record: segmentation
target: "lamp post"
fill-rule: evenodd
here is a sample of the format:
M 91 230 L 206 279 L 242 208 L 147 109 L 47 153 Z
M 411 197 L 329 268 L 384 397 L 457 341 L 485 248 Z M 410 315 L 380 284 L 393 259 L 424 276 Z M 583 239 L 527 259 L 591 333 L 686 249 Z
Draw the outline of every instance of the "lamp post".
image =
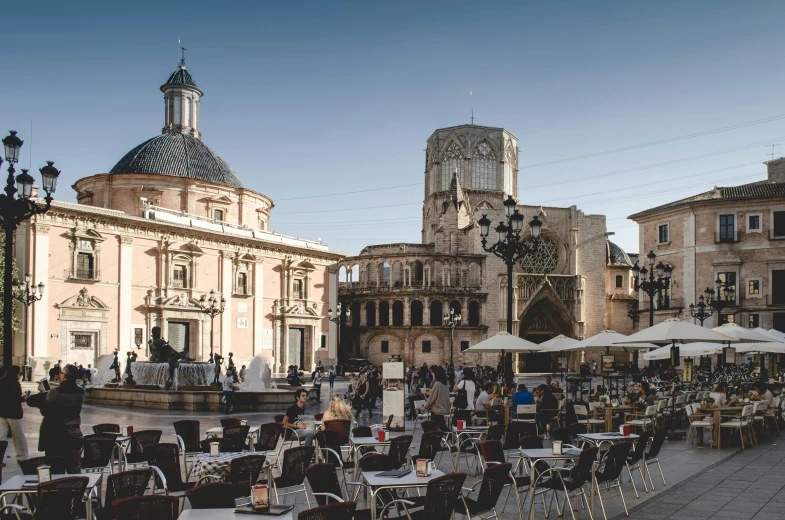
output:
M 656 260 L 656 256 L 651 250 L 647 257 L 649 264 L 649 270 L 645 267 L 639 267 L 638 262 L 632 267 L 634 282 L 634 287 L 636 291 L 642 291 L 649 296 L 649 326 L 654 326 L 654 300 L 655 296 L 660 295 L 669 287 L 673 268 L 660 262 L 655 265 Z
M 336 344 L 337 350 L 336 354 L 340 355 L 341 352 L 340 347 L 340 330 L 342 321 L 341 317 L 342 311 L 342 304 L 339 302 L 337 305 L 337 310 L 335 313 L 332 308 L 328 308 L 328 319 L 337 325 L 337 346 Z M 347 306 L 346 313 L 346 319 L 348 320 L 351 315 L 351 310 Z
M 226 300 L 222 296 L 220 299 L 216 298 L 216 291 L 211 289 L 209 299 L 203 293 L 200 299 L 200 308 L 201 312 L 211 317 L 210 344 L 210 356 L 209 361 L 213 363 L 214 350 L 213 352 L 214 335 L 213 331 L 214 327 L 214 319 L 216 315 L 222 314 L 225 310 Z
M 713 315 L 714 313 L 711 309 L 710 301 L 708 305 L 703 295 L 700 295 L 698 304 L 690 304 L 690 313 L 691 317 L 698 319 L 700 322 L 701 326 L 703 326 L 705 320 Z M 707 289 L 707 293 L 711 289 Z
M 45 285 L 41 282 L 36 285 L 32 280 L 31 274 L 27 273 L 25 277 L 24 287 L 20 281 L 13 281 L 12 286 L 13 298 L 25 305 L 25 323 L 29 323 L 29 308 L 33 303 L 42 299 Z M 31 374 L 29 373 L 29 352 L 30 346 L 28 334 L 25 334 L 25 353 L 23 371 L 23 379 L 27 381 L 31 381 Z
M 42 178 L 42 186 L 46 194 L 44 206 L 31 199 L 34 178 L 23 168 L 21 174 L 15 177 L 14 164 L 18 162 L 19 154 L 23 141 L 17 136 L 15 131 L 11 131 L 9 135 L 2 140 L 4 147 L 5 159 L 9 164 L 7 182 L 4 194 L 0 194 L 0 213 L 5 236 L 4 258 L 5 264 L 3 287 L 3 366 L 10 366 L 12 362 L 13 350 L 12 352 L 13 288 L 12 266 L 13 262 L 13 236 L 18 225 L 36 215 L 44 213 L 51 208 L 52 194 L 56 189 L 57 179 L 60 173 L 53 165 L 53 161 L 47 161 L 47 165 L 39 170 Z
M 481 242 L 484 250 L 502 259 L 507 267 L 507 332 L 512 334 L 513 311 L 513 266 L 525 256 L 537 250 L 540 246 L 540 234 L 542 227 L 542 223 L 536 215 L 529 223 L 532 240 L 522 234 L 524 217 L 515 207 L 517 203 L 513 197 L 509 196 L 503 203 L 505 210 L 507 222 L 502 221 L 495 228 L 497 235 L 496 242 L 489 247 L 487 245 L 487 238 L 490 231 L 491 222 L 485 214 L 478 222 L 480 228 Z M 512 355 L 503 353 L 503 377 L 505 381 L 511 380 L 512 369 L 511 365 Z
M 631 319 L 634 331 L 637 325 L 640 320 L 639 310 L 636 308 L 637 304 L 631 304 L 627 312 L 627 317 Z
M 452 370 L 454 368 L 453 357 L 453 339 L 454 331 L 455 327 L 460 326 L 461 322 L 461 314 L 456 314 L 454 309 L 450 307 L 449 313 L 445 313 L 443 317 L 443 325 L 450 330 L 450 364 L 449 368 Z
M 718 317 L 718 324 L 722 325 L 722 310 L 728 306 L 735 305 L 736 299 L 735 295 L 736 291 L 735 284 L 727 280 L 724 281 L 718 276 L 715 282 L 717 288 L 716 293 L 713 288 L 707 288 L 705 291 L 707 304 L 717 311 Z M 715 293 L 717 297 L 715 299 Z

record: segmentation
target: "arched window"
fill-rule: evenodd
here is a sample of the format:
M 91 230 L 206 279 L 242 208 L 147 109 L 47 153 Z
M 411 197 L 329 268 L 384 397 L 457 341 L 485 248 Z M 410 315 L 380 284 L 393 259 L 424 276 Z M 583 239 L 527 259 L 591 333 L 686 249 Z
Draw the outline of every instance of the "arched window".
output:
M 475 301 L 469 301 L 469 307 L 468 326 L 480 326 L 480 307 L 479 302 Z
M 404 305 L 402 301 L 398 300 L 393 303 L 393 326 L 403 326 L 404 318 Z
M 414 262 L 413 269 L 413 285 L 422 285 L 423 281 L 423 265 L 421 261 L 418 260 Z
M 616 289 L 617 288 L 622 288 L 623 286 L 623 276 L 621 275 L 616 275 L 615 282 Z
M 503 188 L 505 193 L 512 195 L 517 195 L 512 193 L 513 189 L 513 181 L 515 157 L 512 146 L 508 145 L 506 151 L 506 155 L 504 167 L 504 184 Z
M 378 279 L 381 285 L 389 284 L 391 275 L 391 270 L 390 265 L 387 261 L 382 263 L 378 264 Z
M 376 306 L 375 302 L 370 301 L 367 302 L 365 307 L 366 317 L 366 322 L 367 326 L 376 326 Z
M 472 188 L 494 190 L 496 189 L 496 166 L 497 162 L 495 154 L 489 144 L 485 140 L 476 147 L 472 159 Z
M 186 97 L 185 100 L 184 126 L 190 126 L 191 122 L 191 99 Z
M 359 327 L 361 322 L 361 306 L 359 302 L 353 302 L 351 305 L 351 323 L 352 327 Z
M 389 303 L 385 301 L 379 302 L 379 326 L 389 326 L 390 322 L 389 317 Z
M 442 159 L 442 176 L 441 190 L 446 192 L 449 188 L 453 173 L 457 170 L 459 180 L 463 183 L 463 156 L 459 146 L 454 142 L 452 142 L 444 153 Z
M 411 326 L 423 326 L 423 304 L 419 300 L 415 300 L 411 302 L 410 310 L 411 314 Z
M 441 326 L 443 317 L 442 314 L 443 309 L 441 301 L 437 300 L 433 300 L 430 304 L 430 326 Z
M 456 316 L 461 314 L 461 304 L 459 301 L 455 300 L 450 303 L 450 308 Z M 463 319 L 467 318 L 462 316 L 462 320 Z

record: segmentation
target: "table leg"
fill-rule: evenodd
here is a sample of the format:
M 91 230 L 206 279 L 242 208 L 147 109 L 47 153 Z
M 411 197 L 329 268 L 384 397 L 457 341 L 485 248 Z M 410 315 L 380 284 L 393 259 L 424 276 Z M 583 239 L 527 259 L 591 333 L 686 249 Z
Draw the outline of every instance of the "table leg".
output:
M 371 516 L 371 520 L 376 520 L 376 490 L 372 488 L 371 487 L 370 494 L 370 504 Z
M 720 432 L 721 414 L 719 410 L 714 411 L 714 439 L 715 447 L 719 449 L 720 447 L 721 437 Z
M 696 443 L 697 447 L 702 447 L 704 446 L 703 437 L 703 428 L 701 427 L 696 427 Z
M 605 431 L 610 433 L 613 429 L 613 423 L 612 419 L 613 415 L 613 408 L 609 406 L 605 406 Z

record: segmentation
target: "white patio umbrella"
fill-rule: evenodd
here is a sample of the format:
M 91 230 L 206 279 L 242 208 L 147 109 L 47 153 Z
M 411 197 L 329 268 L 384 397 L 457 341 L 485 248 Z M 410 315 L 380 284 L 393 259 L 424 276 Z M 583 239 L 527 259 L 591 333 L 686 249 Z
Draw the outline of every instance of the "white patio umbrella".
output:
M 770 329 L 769 328 L 768 333 L 774 337 L 777 338 L 782 341 L 785 341 L 785 333 L 782 332 L 775 329 Z
M 718 343 L 709 343 L 701 342 L 699 343 L 681 344 L 677 343 L 676 346 L 680 348 L 679 356 L 682 358 L 711 355 L 721 353 L 723 349 L 723 345 Z M 647 361 L 653 360 L 670 359 L 670 344 L 656 349 L 642 355 L 643 359 Z
M 573 338 L 570 338 L 563 335 L 559 335 L 538 345 L 543 349 L 541 352 L 556 352 L 564 350 L 573 346 L 579 342 L 579 341 Z
M 499 352 L 503 353 L 507 352 L 516 353 L 532 353 L 542 351 L 542 347 L 534 343 L 519 337 L 512 335 L 505 331 L 501 331 L 487 339 L 480 342 L 468 348 L 465 352 Z
M 599 351 L 608 353 L 612 348 L 615 351 L 629 351 L 650 348 L 657 348 L 657 345 L 651 344 L 632 342 L 627 341 L 629 337 L 611 330 L 605 330 L 583 340 L 564 350 L 569 352 L 574 351 Z
M 755 352 L 760 353 L 781 354 L 785 354 L 785 342 L 769 342 L 765 343 L 739 343 L 734 345 L 737 353 L 750 353 Z
M 759 332 L 753 329 L 745 328 L 733 323 L 727 323 L 711 329 L 724 335 L 735 339 L 740 342 L 751 343 L 765 343 L 779 341 L 770 334 Z
M 627 337 L 621 343 L 648 343 L 658 345 L 674 345 L 678 343 L 695 343 L 700 342 L 721 343 L 738 342 L 738 340 L 711 329 L 701 327 L 697 325 L 674 318 L 670 318 L 660 323 L 642 330 Z

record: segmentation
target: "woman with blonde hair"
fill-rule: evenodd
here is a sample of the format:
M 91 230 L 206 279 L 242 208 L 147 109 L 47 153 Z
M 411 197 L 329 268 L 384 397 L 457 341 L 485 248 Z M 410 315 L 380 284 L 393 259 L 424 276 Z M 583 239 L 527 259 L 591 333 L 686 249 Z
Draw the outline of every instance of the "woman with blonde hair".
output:
M 330 401 L 328 410 L 324 414 L 322 421 L 335 420 L 346 420 L 353 421 L 354 417 L 350 406 L 346 404 L 340 396 L 335 395 Z

